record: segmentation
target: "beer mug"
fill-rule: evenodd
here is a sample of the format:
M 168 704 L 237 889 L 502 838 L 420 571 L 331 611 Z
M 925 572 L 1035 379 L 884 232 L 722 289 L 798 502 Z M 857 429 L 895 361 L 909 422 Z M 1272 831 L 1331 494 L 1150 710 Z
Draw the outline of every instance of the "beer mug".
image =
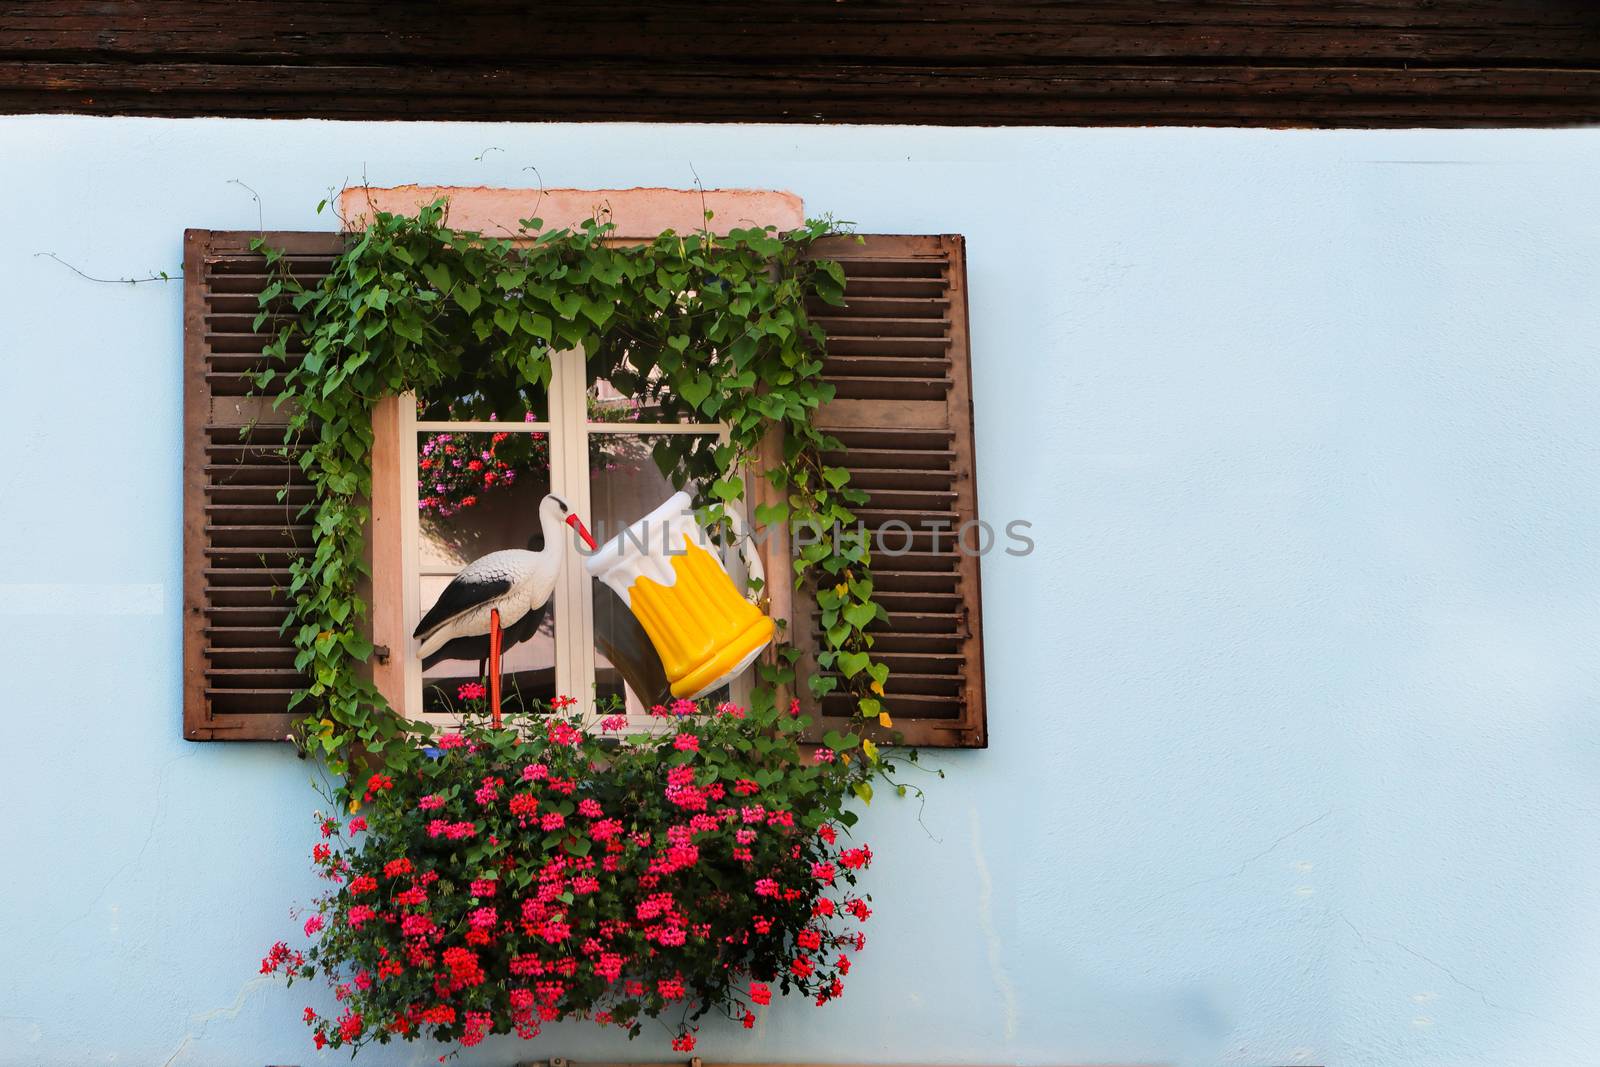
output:
M 742 596 L 712 548 L 712 540 L 695 520 L 688 493 L 679 492 L 600 547 L 584 564 L 588 573 L 610 587 L 637 618 L 662 661 L 673 696 L 692 700 L 713 691 L 745 671 L 776 634 L 773 622 Z M 736 518 L 734 523 L 752 573 L 760 578 L 760 567 Z

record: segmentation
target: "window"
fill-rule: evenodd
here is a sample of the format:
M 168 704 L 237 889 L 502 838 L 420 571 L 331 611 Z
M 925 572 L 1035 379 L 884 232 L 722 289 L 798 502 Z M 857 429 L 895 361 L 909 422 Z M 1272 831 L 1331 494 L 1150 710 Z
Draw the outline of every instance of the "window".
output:
M 705 449 L 726 440 L 726 426 L 691 421 L 646 384 L 641 395 L 627 395 L 603 378 L 591 383 L 582 351 L 553 352 L 551 385 L 492 402 L 482 395 L 396 401 L 395 434 L 375 443 L 375 462 L 398 471 L 402 575 L 375 593 L 375 599 L 400 589 L 407 635 L 463 565 L 499 549 L 544 549 L 537 508 L 547 492 L 561 496 L 602 542 L 659 505 L 676 490 L 656 462 L 656 454 Z M 634 692 L 645 683 L 628 684 L 628 634 L 626 610 L 607 587 L 589 577 L 566 529 L 561 529 L 564 563 L 539 628 L 509 635 L 504 663 L 505 707 L 510 711 L 563 694 L 576 698 L 587 713 L 601 700 L 620 698 L 642 726 L 659 694 Z M 475 660 L 446 659 L 427 664 L 407 653 L 403 686 L 390 700 L 402 713 L 444 723 L 455 718 L 459 686 L 483 677 L 483 665 Z M 383 452 L 395 449 L 393 463 Z
M 845 266 L 848 307 L 812 309 L 830 341 L 825 375 L 838 393 L 816 418 L 844 447 L 832 460 L 873 496 L 858 517 L 881 541 L 897 521 L 913 527 L 908 543 L 896 533 L 874 563 L 875 594 L 891 615 L 875 632 L 875 651 L 892 669 L 886 695 L 897 732 L 921 747 L 981 747 L 987 743 L 979 557 L 956 549 L 947 531 L 978 517 L 963 247 L 958 236 L 873 236 L 825 242 L 815 251 Z M 190 740 L 282 740 L 306 712 L 287 705 L 305 681 L 296 669 L 293 641 L 281 631 L 290 563 L 311 548 L 311 522 L 298 513 L 311 492 L 281 441 L 282 415 L 249 385 L 273 326 L 254 327 L 258 295 L 270 281 L 262 257 L 248 249 L 257 232 L 191 231 L 185 234 L 183 731 Z M 456 674 L 406 676 L 415 619 L 446 570 L 490 543 L 525 547 L 533 525 L 523 526 L 510 499 L 476 513 L 477 525 L 443 522 L 426 543 L 413 462 L 433 435 L 516 433 L 527 478 L 562 492 L 601 536 L 666 497 L 650 455 L 666 441 L 714 443 L 722 429 L 686 422 L 670 396 L 632 400 L 650 386 L 631 379 L 623 362 L 590 389 L 577 353 L 563 353 L 544 407 L 532 395 L 427 399 L 421 412 L 390 397 L 374 413 L 375 448 L 370 556 L 374 680 L 396 708 L 418 708 L 426 676 L 445 691 Z M 581 568 L 569 565 L 554 597 L 547 641 L 530 640 L 508 667 L 536 692 L 618 693 L 619 671 L 589 636 L 606 628 Z M 763 544 L 773 616 L 788 621 L 788 637 L 805 655 L 801 672 L 815 671 L 816 621 L 805 608 L 811 595 L 789 590 L 788 543 L 779 535 Z M 287 267 L 309 285 L 325 273 L 345 238 L 334 233 L 271 233 L 266 238 L 287 253 Z M 821 730 L 859 724 L 843 700 L 810 705 Z M 533 433 L 546 433 L 547 460 L 534 460 Z M 767 483 L 754 478 L 747 494 L 759 501 Z

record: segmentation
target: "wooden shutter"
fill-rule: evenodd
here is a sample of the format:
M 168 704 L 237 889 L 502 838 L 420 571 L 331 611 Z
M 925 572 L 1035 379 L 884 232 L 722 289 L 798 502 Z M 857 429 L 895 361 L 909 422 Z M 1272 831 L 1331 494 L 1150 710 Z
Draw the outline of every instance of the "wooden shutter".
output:
M 303 283 L 312 284 L 325 274 L 342 241 L 338 234 L 188 231 L 185 235 L 184 456 L 184 737 L 191 740 L 282 740 L 302 714 L 288 711 L 289 697 L 304 685 L 290 637 L 279 632 L 286 613 L 290 561 L 310 548 L 310 525 L 296 515 L 310 496 L 310 487 L 291 456 L 282 454 L 285 412 L 272 410 L 270 396 L 253 396 L 250 375 L 265 365 L 261 352 L 275 328 L 270 322 L 254 330 L 259 295 L 270 281 L 264 258 L 249 249 L 256 236 L 288 252 L 288 267 Z
M 851 484 L 871 493 L 870 503 L 854 510 L 870 532 L 897 519 L 915 530 L 908 553 L 893 556 L 874 548 L 875 595 L 890 617 L 874 628 L 874 654 L 891 668 L 885 701 L 897 730 L 909 744 L 932 747 L 986 747 L 987 741 L 983 667 L 979 557 L 957 551 L 953 542 L 961 523 L 977 519 L 964 244 L 959 236 L 874 236 L 819 241 L 813 254 L 840 262 L 846 274 L 846 307 L 814 306 L 809 313 L 828 335 L 827 379 L 836 387 L 836 398 L 819 412 L 818 426 L 841 441 L 845 449 L 828 460 L 851 471 Z M 794 641 L 806 655 L 800 669 L 811 672 L 819 640 L 813 600 L 797 596 Z M 814 732 L 862 725 L 851 696 L 824 697 Z M 948 525 L 936 549 L 928 522 Z M 897 550 L 904 540 L 895 526 L 887 535 L 887 544 Z

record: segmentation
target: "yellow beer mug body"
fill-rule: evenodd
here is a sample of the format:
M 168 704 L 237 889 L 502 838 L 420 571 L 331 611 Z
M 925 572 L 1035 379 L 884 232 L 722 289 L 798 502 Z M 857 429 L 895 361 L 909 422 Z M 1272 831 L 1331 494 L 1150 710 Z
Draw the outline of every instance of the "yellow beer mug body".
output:
M 775 635 L 774 623 L 741 595 L 719 559 L 709 548 L 712 542 L 695 521 L 689 495 L 680 491 L 597 550 L 584 564 L 590 575 L 605 582 L 627 605 L 649 637 L 662 662 L 674 697 L 693 699 L 717 689 L 742 673 Z

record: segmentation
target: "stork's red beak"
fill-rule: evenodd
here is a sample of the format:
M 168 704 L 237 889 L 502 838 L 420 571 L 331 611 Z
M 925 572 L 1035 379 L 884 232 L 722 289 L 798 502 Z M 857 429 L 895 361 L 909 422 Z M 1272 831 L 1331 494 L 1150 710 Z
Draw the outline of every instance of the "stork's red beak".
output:
M 597 549 L 598 545 L 576 513 L 567 515 L 566 523 L 573 528 L 592 551 Z

